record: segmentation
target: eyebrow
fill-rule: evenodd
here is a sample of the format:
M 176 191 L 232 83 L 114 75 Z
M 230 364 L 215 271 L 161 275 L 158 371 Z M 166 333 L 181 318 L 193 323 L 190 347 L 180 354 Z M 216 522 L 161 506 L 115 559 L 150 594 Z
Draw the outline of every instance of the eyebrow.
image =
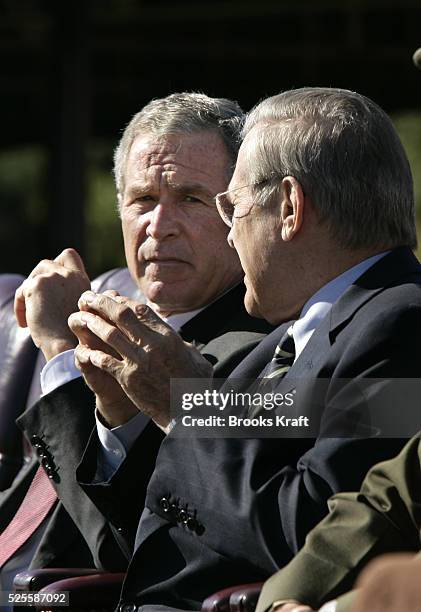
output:
M 200 194 L 206 198 L 212 200 L 214 196 L 209 190 L 205 188 L 202 184 L 194 182 L 188 183 L 186 182 L 181 184 L 177 183 L 170 183 L 169 186 L 172 190 L 178 193 L 193 193 Z
M 214 200 L 214 195 L 200 183 L 193 182 L 189 183 L 171 183 L 168 185 L 171 190 L 179 194 L 194 193 L 202 196 L 209 200 Z M 131 196 L 148 191 L 156 191 L 155 185 L 151 182 L 136 181 L 138 182 L 131 184 L 127 189 L 128 196 Z

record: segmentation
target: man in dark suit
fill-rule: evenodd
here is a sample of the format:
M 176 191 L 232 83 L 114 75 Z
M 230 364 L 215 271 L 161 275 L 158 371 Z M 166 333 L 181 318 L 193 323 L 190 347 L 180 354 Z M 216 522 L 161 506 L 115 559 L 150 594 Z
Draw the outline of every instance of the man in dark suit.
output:
M 238 145 L 237 135 L 242 113 L 237 104 L 226 99 L 213 99 L 201 94 L 175 94 L 164 99 L 153 101 L 135 116 L 125 131 L 115 155 L 115 174 L 128 265 L 133 281 L 127 279 L 127 270 L 114 272 L 94 283 L 95 290 L 115 289 L 148 304 L 176 330 L 185 341 L 194 343 L 221 375 L 227 375 L 272 327 L 249 316 L 243 306 L 242 271 L 237 257 L 226 244 L 226 230 L 214 206 L 213 195 L 226 186 L 234 166 Z M 78 297 L 90 284 L 82 262 L 75 251 L 67 249 L 55 259 L 41 261 L 16 293 L 15 308 L 20 325 L 29 327 L 33 339 L 48 361 L 41 377 L 45 396 L 22 416 L 21 424 L 34 423 L 42 430 L 30 440 L 50 480 L 56 483 L 60 495 L 60 483 L 69 478 L 73 482 L 75 469 L 95 422 L 95 398 L 74 370 L 72 351 L 77 342 L 67 325 L 68 314 L 77 309 Z M 113 537 L 107 535 L 109 528 L 99 512 L 91 503 L 79 487 L 71 496 L 75 507 L 53 501 L 41 523 L 10 559 L 0 559 L 4 575 L 30 567 L 82 565 L 104 567 L 110 570 L 124 569 L 127 563 Z M 98 425 L 117 454 L 121 445 L 120 435 L 134 439 L 140 435 L 144 485 L 152 471 L 162 432 L 140 414 L 112 378 L 99 372 L 96 381 L 106 393 L 107 399 L 118 403 L 128 417 L 136 415 L 123 434 L 104 418 Z M 19 480 L 8 494 L 1 511 L 3 531 L 15 519 L 34 480 L 38 465 L 35 459 L 22 473 Z M 54 458 L 57 448 L 67 456 L 66 465 L 58 465 Z M 102 542 L 106 553 L 90 554 Z M 77 538 L 77 524 L 86 539 Z M 52 431 L 57 438 L 50 443 Z
M 115 473 L 104 478 L 97 460 L 101 445 L 95 431 L 76 474 L 82 487 L 109 520 L 110 526 L 125 547 L 134 551 L 122 593 L 120 609 L 197 609 L 208 593 L 234 583 L 260 580 L 287 562 L 302 546 L 306 533 L 326 513 L 328 497 L 334 492 L 356 488 L 372 463 L 394 454 L 402 442 L 382 438 L 379 434 L 394 418 L 397 406 L 386 404 L 379 420 L 378 408 L 389 396 L 391 377 L 420 377 L 417 349 L 421 333 L 421 266 L 411 252 L 416 243 L 412 181 L 408 161 L 390 120 L 373 102 L 350 91 L 317 88 L 286 92 L 260 103 L 246 119 L 243 142 L 229 190 L 215 198 L 221 215 L 231 229 L 227 240 L 238 251 L 245 274 L 247 310 L 277 324 L 298 315 L 296 322 L 282 325 L 256 348 L 232 374 L 233 379 L 261 377 L 272 380 L 276 393 L 296 393 L 293 410 L 278 411 L 278 417 L 294 417 L 282 437 L 265 439 L 259 428 L 243 428 L 241 439 L 215 438 L 218 426 L 205 437 L 187 437 L 182 410 L 170 412 L 170 378 L 212 377 L 209 366 L 192 347 L 187 347 L 148 307 L 89 292 L 78 301 L 81 311 L 70 318 L 70 326 L 80 339 L 75 356 L 86 380 L 97 395 L 97 405 L 114 424 L 127 422 L 125 413 L 109 403 L 96 382 L 97 370 L 113 377 L 140 411 L 150 416 L 166 433 L 147 492 L 145 507 L 137 527 L 139 505 L 136 496 L 143 483 L 135 444 Z M 84 340 L 88 331 L 102 343 L 101 350 Z M 67 458 L 55 447 L 55 460 L 62 466 Z M 253 405 L 249 406 L 249 415 L 262 416 Z M 67 504 L 72 503 L 67 483 Z M 309 431 L 300 419 L 308 419 Z

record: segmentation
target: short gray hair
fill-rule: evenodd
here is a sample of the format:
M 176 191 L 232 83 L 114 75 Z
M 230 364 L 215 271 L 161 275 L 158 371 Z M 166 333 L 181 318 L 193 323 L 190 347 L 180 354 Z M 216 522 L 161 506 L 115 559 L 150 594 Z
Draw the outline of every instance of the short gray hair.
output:
M 327 88 L 302 88 L 285 92 L 262 101 L 246 117 L 242 135 L 244 138 L 256 125 L 254 148 L 249 148 L 248 165 L 257 203 L 262 204 L 275 194 L 279 186 L 279 179 L 287 175 L 294 176 L 311 199 L 321 222 L 326 222 L 333 237 L 345 248 L 392 247 L 406 245 L 415 248 L 417 244 L 413 184 L 409 163 L 401 141 L 389 117 L 379 106 L 364 96 L 347 90 Z
M 240 135 L 244 117 L 243 112 L 237 102 L 222 98 L 212 98 L 202 93 L 191 93 L 185 92 L 172 94 L 164 98 L 153 100 L 134 116 L 125 129 L 114 154 L 114 171 L 117 193 L 121 194 L 124 190 L 124 178 L 128 154 L 135 138 L 140 134 L 162 136 L 170 134 L 188 134 L 203 131 L 212 131 L 219 134 L 225 144 L 231 163 L 227 171 L 227 179 L 229 179 L 235 165 L 240 143 Z

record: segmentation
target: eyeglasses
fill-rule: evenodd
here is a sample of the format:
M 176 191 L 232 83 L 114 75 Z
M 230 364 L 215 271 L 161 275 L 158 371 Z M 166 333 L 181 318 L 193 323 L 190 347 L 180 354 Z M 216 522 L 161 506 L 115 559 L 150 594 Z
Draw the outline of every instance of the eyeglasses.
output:
M 254 203 L 251 199 L 248 203 L 233 204 L 227 195 L 231 193 L 237 191 L 250 187 L 260 185 L 269 179 L 264 179 L 264 180 L 254 183 L 246 185 L 220 193 L 215 196 L 215 201 L 217 209 L 223 221 L 228 227 L 232 227 L 234 218 L 240 218 L 246 216 L 250 211 Z
M 222 219 L 227 226 L 231 228 L 233 224 L 233 219 L 244 217 L 249 214 L 250 211 L 254 204 L 254 201 L 250 199 L 248 203 L 233 204 L 227 194 L 250 187 L 256 187 L 268 182 L 277 177 L 274 173 L 270 176 L 259 181 L 217 194 L 215 197 L 216 207 Z M 295 178 L 292 174 L 288 173 L 287 174 L 283 174 L 279 180 L 281 180 L 287 176 Z M 306 192 L 302 189 L 303 196 L 306 196 Z

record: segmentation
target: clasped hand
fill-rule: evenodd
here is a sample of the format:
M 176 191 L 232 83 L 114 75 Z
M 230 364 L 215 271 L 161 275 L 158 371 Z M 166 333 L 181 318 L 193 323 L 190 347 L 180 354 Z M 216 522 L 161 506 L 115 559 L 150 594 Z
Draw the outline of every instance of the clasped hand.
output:
M 120 407 L 118 399 L 114 394 L 113 385 L 118 384 L 136 408 L 153 419 L 157 425 L 167 433 L 170 422 L 170 378 L 212 377 L 212 367 L 193 346 L 185 342 L 145 304 L 141 304 L 112 292 L 97 294 L 87 290 L 79 299 L 79 311 L 69 316 L 69 327 L 80 341 L 75 351 L 75 362 L 90 387 L 97 396 L 97 408 L 109 426 L 117 426 L 127 421 L 134 414 Z

